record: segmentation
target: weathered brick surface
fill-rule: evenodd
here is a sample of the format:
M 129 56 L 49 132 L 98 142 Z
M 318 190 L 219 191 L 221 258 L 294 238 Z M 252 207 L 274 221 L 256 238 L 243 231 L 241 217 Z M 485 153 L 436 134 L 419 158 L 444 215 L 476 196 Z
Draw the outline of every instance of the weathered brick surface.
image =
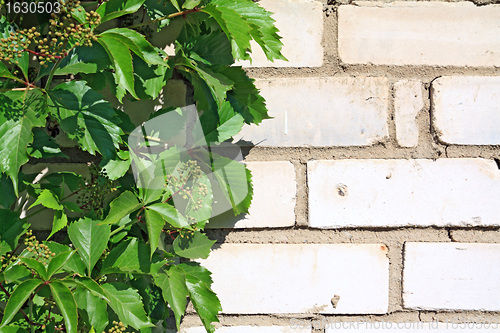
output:
M 469 310 L 500 311 L 500 286 L 498 277 L 500 276 L 500 244 L 445 243 L 406 243 L 404 254 L 403 289 L 404 307 L 412 309 L 447 310 Z
M 376 313 L 386 313 L 388 308 L 388 267 L 387 248 L 380 244 L 224 244 L 219 248 L 214 248 L 208 259 L 201 261 L 213 274 L 213 289 L 220 297 L 223 313 L 230 314 L 311 313 L 336 313 L 343 314 Z M 340 297 L 335 309 L 332 303 L 332 298 Z
M 431 86 L 432 116 L 434 129 L 439 138 L 443 142 L 451 144 L 478 145 L 493 145 L 500 144 L 500 77 L 442 77 L 433 81 Z
M 367 146 L 379 141 L 388 136 L 387 121 L 388 95 L 388 79 L 367 77 L 363 78 L 338 77 L 313 78 L 294 78 L 259 80 L 256 83 L 267 102 L 269 113 L 274 119 L 264 121 L 261 125 L 245 126 L 238 138 L 263 146 Z
M 211 221 L 208 227 L 213 228 L 226 228 L 230 227 L 239 228 L 284 227 L 294 226 L 295 222 L 295 216 L 296 186 L 294 165 L 287 161 L 278 161 L 274 162 L 246 162 L 247 167 L 251 170 L 252 176 L 254 194 L 252 203 L 248 214 L 241 216 L 235 217 L 231 211 Z
M 421 111 L 424 106 L 424 102 L 422 92 L 422 82 L 415 80 L 401 80 L 394 85 L 395 97 L 394 101 L 396 130 L 396 136 L 398 144 L 403 147 L 414 147 L 418 144 L 419 134 L 416 119 L 417 114 Z
M 309 209 L 309 222 L 311 227 L 326 228 L 355 227 L 365 226 L 372 227 L 415 226 L 485 226 L 500 225 L 500 216 L 498 212 L 498 203 L 500 199 L 500 173 L 494 161 L 482 159 L 445 159 L 431 160 L 417 159 L 415 160 L 355 160 L 313 161 L 308 163 Z
M 269 61 L 258 44 L 254 42 L 251 43 L 252 53 L 252 62 L 246 61 L 236 63 L 248 67 L 320 67 L 323 63 L 323 48 L 321 44 L 323 32 L 323 6 L 320 1 L 308 0 L 263 0 L 258 3 L 267 10 L 273 13 L 272 17 L 276 20 L 276 26 L 279 31 L 278 35 L 282 37 L 283 46 L 282 53 L 288 61 L 281 60 Z
M 355 64 L 416 65 L 483 66 L 500 66 L 500 60 L 500 7 L 496 6 L 475 7 L 471 2 L 447 3 L 437 2 L 397 2 L 388 4 L 381 2 L 360 2 L 360 6 L 348 5 L 339 7 L 339 52 L 341 60 L 346 63 Z

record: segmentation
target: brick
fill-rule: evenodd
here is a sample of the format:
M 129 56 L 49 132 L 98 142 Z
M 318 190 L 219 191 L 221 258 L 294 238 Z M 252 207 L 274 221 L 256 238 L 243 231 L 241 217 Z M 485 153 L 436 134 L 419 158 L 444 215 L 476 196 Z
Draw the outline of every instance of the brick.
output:
M 431 88 L 431 103 L 433 127 L 440 141 L 451 144 L 478 145 L 500 144 L 500 77 L 442 77 L 433 81 Z
M 267 102 L 269 113 L 275 119 L 265 120 L 259 126 L 253 125 L 244 127 L 238 138 L 263 146 L 364 146 L 373 144 L 387 137 L 388 80 L 384 78 L 371 78 L 330 77 L 324 78 L 313 77 L 309 78 L 280 78 L 261 80 L 257 80 L 256 84 Z
M 310 226 L 320 228 L 364 227 L 429 226 L 500 226 L 498 203 L 500 199 L 500 173 L 494 161 L 482 159 L 458 159 L 418 160 L 351 160 L 313 161 L 308 163 L 309 213 Z
M 325 330 L 325 333 L 345 332 L 362 332 L 366 333 L 389 332 L 396 332 L 409 333 L 413 332 L 417 333 L 426 332 L 447 333 L 454 332 L 477 332 L 498 332 L 498 323 L 488 322 L 485 323 L 475 322 L 450 321 L 448 322 L 439 322 L 435 321 L 431 322 L 388 322 L 384 321 L 370 322 L 365 321 L 353 322 L 336 322 L 330 323 Z
M 287 326 L 232 326 L 230 327 L 223 327 L 215 329 L 215 333 L 311 333 L 311 329 L 299 328 L 293 329 Z M 193 327 L 189 328 L 181 329 L 181 333 L 206 333 L 206 330 L 202 327 Z
M 403 293 L 404 307 L 412 309 L 441 310 L 467 310 L 500 311 L 500 285 L 498 281 L 500 274 L 500 244 L 444 243 L 406 243 L 404 253 L 403 286 Z
M 219 248 L 215 247 L 208 259 L 201 261 L 213 274 L 213 289 L 219 296 L 224 314 L 321 313 L 356 314 L 367 313 L 382 314 L 388 311 L 388 267 L 387 248 L 380 244 L 222 244 Z M 339 300 L 334 309 L 331 301 L 338 296 Z
M 386 3 L 380 2 L 361 2 L 356 5 L 339 6 L 338 14 L 339 20 L 338 47 L 341 60 L 346 64 L 407 65 L 474 66 L 480 67 L 500 65 L 500 10 L 499 6 L 485 6 L 477 7 L 472 3 L 418 2 L 406 2 Z
M 254 228 L 277 227 L 287 227 L 295 225 L 295 216 L 296 186 L 294 166 L 290 162 L 284 161 L 278 161 L 276 162 L 246 162 L 247 167 L 249 168 L 252 174 L 254 193 L 251 206 L 247 215 L 235 217 L 232 211 L 217 218 L 211 220 L 207 227 L 214 228 Z
M 420 81 L 410 80 L 403 80 L 398 82 L 394 85 L 395 97 L 394 101 L 395 109 L 396 137 L 398 144 L 403 147 L 417 147 L 419 135 L 416 119 L 417 114 L 421 111 L 424 106 L 424 102 L 422 94 L 422 84 Z
M 323 48 L 321 44 L 323 32 L 323 6 L 320 1 L 306 0 L 262 0 L 258 3 L 265 9 L 273 13 L 272 18 L 276 20 L 275 24 L 279 31 L 278 35 L 282 37 L 281 41 L 283 42 L 282 54 L 286 57 L 288 61 L 281 60 L 269 61 L 258 44 L 254 42 L 251 43 L 252 53 L 252 62 L 246 61 L 237 62 L 237 65 L 242 65 L 246 67 L 320 67 L 323 63 Z

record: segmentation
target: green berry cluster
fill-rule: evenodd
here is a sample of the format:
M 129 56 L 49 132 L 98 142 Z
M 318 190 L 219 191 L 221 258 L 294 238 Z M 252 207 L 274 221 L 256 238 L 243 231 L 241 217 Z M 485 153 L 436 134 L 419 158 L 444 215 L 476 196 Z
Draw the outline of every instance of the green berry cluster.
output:
M 113 325 L 108 331 L 108 333 L 118 333 L 125 332 L 126 330 L 126 326 L 121 322 L 113 321 Z M 104 330 L 102 333 L 106 333 Z M 128 333 L 127 331 L 126 333 Z
M 29 48 L 30 41 L 25 38 L 18 32 L 10 32 L 9 37 L 3 38 L 0 39 L 0 60 L 10 61 L 14 63 L 18 64 L 18 58 L 21 57 L 25 49 Z M 36 28 L 31 28 L 30 31 L 36 30 Z
M 44 244 L 42 244 L 37 240 L 36 236 L 32 235 L 32 231 L 30 229 L 25 236 L 24 243 L 27 251 L 33 254 L 35 259 L 42 262 L 50 259 L 55 256 L 55 253 L 51 252 L 48 246 Z
M 49 27 L 46 33 L 40 31 L 40 27 L 33 27 L 12 32 L 8 38 L 2 38 L 0 41 L 0 60 L 9 61 L 18 64 L 18 58 L 34 44 L 34 51 L 27 51 L 36 55 L 41 65 L 48 61 L 53 62 L 57 59 L 65 56 L 68 49 L 74 46 L 92 46 L 92 42 L 98 39 L 93 33 L 91 26 L 100 24 L 101 18 L 99 14 L 93 11 L 85 14 L 85 23 L 81 24 L 73 18 L 73 13 L 85 11 L 78 0 L 60 0 L 61 8 L 60 13 L 52 13 L 49 22 Z
M 87 186 L 81 192 L 79 199 L 77 199 L 77 203 L 80 204 L 80 208 L 89 215 L 90 214 L 93 218 L 102 219 L 104 218 L 105 208 L 105 199 L 108 194 L 116 191 L 116 187 L 115 182 L 109 179 L 105 172 L 93 163 L 89 163 L 90 178 L 87 182 Z
M 17 258 L 18 257 L 12 254 L 8 253 L 4 256 L 0 256 L 1 265 L 1 269 L 0 271 L 2 271 L 14 262 Z
M 172 174 L 166 176 L 165 179 L 166 184 L 172 192 L 178 193 L 184 199 L 192 198 L 192 191 L 189 185 L 194 183 L 202 176 L 202 171 L 198 164 L 195 160 L 191 160 L 180 165 Z

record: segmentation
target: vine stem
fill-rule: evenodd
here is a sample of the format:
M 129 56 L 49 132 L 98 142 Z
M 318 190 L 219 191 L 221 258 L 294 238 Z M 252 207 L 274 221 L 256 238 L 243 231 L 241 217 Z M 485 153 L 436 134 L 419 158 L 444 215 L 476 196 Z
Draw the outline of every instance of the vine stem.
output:
M 160 18 L 158 18 L 148 22 L 145 22 L 127 27 L 130 29 L 137 28 L 143 26 L 152 24 L 158 22 L 168 19 L 174 18 L 178 16 L 184 16 L 190 13 L 197 12 L 198 12 L 204 7 L 195 7 L 195 8 L 179 12 L 174 13 Z
M 48 57 L 49 57 L 49 55 L 41 53 L 36 52 L 28 49 L 23 50 L 37 56 Z M 54 58 L 58 59 L 62 59 L 64 57 L 62 56 L 54 55 Z M 64 56 L 66 56 L 65 54 Z
M 55 64 L 54 65 L 49 74 L 49 76 L 46 83 L 45 88 L 46 89 L 48 89 L 49 88 L 53 78 L 55 71 L 60 63 L 61 63 L 62 59 L 63 58 L 59 58 Z

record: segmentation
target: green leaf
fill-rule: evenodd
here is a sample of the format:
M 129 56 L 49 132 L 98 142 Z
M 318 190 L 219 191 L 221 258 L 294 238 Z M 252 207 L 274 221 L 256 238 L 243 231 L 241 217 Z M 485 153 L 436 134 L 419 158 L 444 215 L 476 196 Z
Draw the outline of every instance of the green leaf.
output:
M 0 333 L 26 333 L 28 332 L 24 329 L 18 326 L 14 325 L 8 325 L 10 326 L 0 327 Z
M 57 173 L 52 173 L 48 175 L 43 178 L 43 182 L 53 185 L 52 190 L 59 198 L 65 197 L 65 187 L 67 187 L 70 192 L 74 192 L 83 187 L 84 183 L 83 177 L 72 172 L 55 172 Z M 65 205 L 64 201 L 62 204 Z
M 13 75 L 11 73 L 8 69 L 6 65 L 2 62 L 0 62 L 0 77 L 11 79 L 15 79 L 17 78 Z
M 98 332 L 102 332 L 105 328 L 109 321 L 108 320 L 107 304 L 103 299 L 93 294 L 90 290 L 86 289 L 80 287 L 76 289 L 74 293 L 77 304 L 79 309 L 85 310 L 87 316 L 88 321 L 93 328 Z
M 153 210 L 146 209 L 145 216 L 148 232 L 151 256 L 152 256 L 156 249 L 157 249 L 162 231 L 165 224 L 164 220 L 160 214 Z
M 29 268 L 35 270 L 38 274 L 43 280 L 47 280 L 47 271 L 44 265 L 39 261 L 32 258 L 28 258 L 24 257 L 19 259 L 21 260 L 20 261 L 25 264 Z
M 231 45 L 225 34 L 221 32 L 214 32 L 208 35 L 203 35 L 199 37 L 193 41 L 194 45 L 191 51 L 191 54 L 194 53 L 209 64 L 214 65 L 219 64 L 228 66 L 234 63 L 234 60 L 231 54 Z M 191 56 L 193 60 L 197 59 Z
M 30 279 L 18 285 L 12 293 L 4 310 L 1 325 L 2 327 L 8 324 L 14 317 L 19 311 L 26 301 L 31 295 L 44 281 L 37 279 Z
M 5 269 L 4 274 L 5 279 L 7 283 L 17 282 L 21 282 L 31 278 L 31 271 L 24 266 L 22 265 L 16 264 L 18 265 L 12 265 L 9 267 Z
M 211 131 L 205 133 L 205 140 L 208 142 L 215 142 L 219 143 L 229 139 L 240 132 L 244 124 L 244 119 L 242 115 L 235 112 L 230 102 L 225 101 L 219 111 L 219 119 L 217 127 Z
M 227 200 L 232 204 L 234 215 L 238 215 L 244 212 L 248 212 L 253 195 L 252 182 L 251 174 L 244 164 L 238 162 L 231 159 L 213 154 L 212 157 L 212 165 L 213 173 L 218 182 L 219 186 Z
M 67 251 L 58 254 L 51 259 L 47 268 L 47 279 L 50 279 L 52 276 L 54 274 L 62 268 L 75 253 L 75 251 Z
M 63 207 L 73 212 L 75 212 L 82 213 L 83 211 L 78 204 L 74 203 L 75 202 L 65 201 L 67 202 L 62 202 Z
M 68 272 L 75 273 L 81 276 L 85 275 L 86 267 L 78 253 L 71 256 L 61 269 Z M 71 248 L 65 245 L 54 242 L 44 242 L 44 244 L 48 246 L 49 250 L 57 255 L 73 250 Z
M 182 6 L 182 8 L 187 9 L 192 9 L 200 4 L 201 0 L 186 0 Z
M 169 67 L 165 66 L 149 65 L 143 60 L 137 56 L 133 54 L 133 62 L 135 81 L 135 90 L 140 99 L 157 99 L 173 73 L 173 69 L 176 64 L 171 59 Z
M 77 250 L 87 269 L 88 276 L 90 276 L 93 268 L 105 250 L 110 236 L 110 226 L 104 225 L 100 225 L 99 221 L 95 221 L 88 218 L 84 218 L 77 221 L 68 226 L 68 234 L 71 241 Z
M 186 278 L 183 270 L 176 266 L 170 266 L 165 270 L 158 274 L 154 279 L 155 283 L 161 288 L 164 300 L 167 302 L 174 313 L 177 328 L 179 331 L 181 318 L 185 313 L 187 302 L 188 290 L 186 286 Z
M 62 83 L 49 92 L 51 103 L 49 106 L 51 114 L 58 119 L 61 127 L 70 138 L 77 140 L 81 148 L 91 154 L 98 152 L 105 158 L 110 159 L 114 158 L 116 154 L 116 149 L 122 141 L 121 136 L 123 133 L 119 125 L 120 120 L 108 102 L 103 99 L 103 96 L 95 92 L 88 87 L 84 81 L 73 81 Z
M 115 71 L 115 76 L 116 84 L 122 87 L 131 94 L 134 98 L 139 99 L 134 90 L 134 76 L 133 71 L 132 56 L 128 47 L 121 40 L 117 39 L 112 35 L 99 36 L 101 37 L 97 40 L 104 48 L 108 54 L 110 60 L 112 60 Z M 123 99 L 118 98 L 119 102 Z
M 93 43 L 93 45 L 89 47 L 88 46 L 82 47 L 77 47 L 71 50 L 67 56 L 62 60 L 59 66 L 54 73 L 56 75 L 63 75 L 83 73 L 87 74 L 96 73 L 97 71 L 101 71 L 111 65 L 108 55 L 103 47 L 97 43 Z
M 238 13 L 250 25 L 251 29 L 250 33 L 252 37 L 260 46 L 269 60 L 280 59 L 287 60 L 281 53 L 282 46 L 281 37 L 277 34 L 278 30 L 274 25 L 275 20 L 271 17 L 272 13 L 259 6 L 259 4 L 250 0 L 242 0 L 238 1 L 228 0 L 215 0 L 210 3 L 214 5 L 219 9 L 224 8 L 231 9 Z
M 124 15 L 134 13 L 141 7 L 145 0 L 110 0 L 102 3 L 96 11 L 101 17 L 101 23 L 105 22 Z
M 68 223 L 68 219 L 66 213 L 62 210 L 58 211 L 54 212 L 53 224 L 51 232 L 47 238 L 48 239 L 52 237 L 55 233 L 61 230 L 66 227 Z
M 138 56 L 149 65 L 168 66 L 166 61 L 159 56 L 160 50 L 154 47 L 148 42 L 144 36 L 136 31 L 126 28 L 115 28 L 106 31 L 101 34 L 101 38 L 104 37 L 111 37 L 121 42 L 125 45 L 134 53 Z
M 131 164 L 130 156 L 128 151 L 122 151 L 126 154 L 122 155 L 127 158 L 123 159 L 117 156 L 117 158 L 109 160 L 102 168 L 102 169 L 106 174 L 110 180 L 115 180 L 124 176 L 129 169 Z
M 107 256 L 102 265 L 101 274 L 106 274 L 114 272 L 136 272 L 149 273 L 150 269 L 150 252 L 148 247 L 144 242 L 140 241 L 136 238 L 133 238 L 126 241 L 120 242 L 118 246 L 113 249 Z
M 75 300 L 72 293 L 68 287 L 61 282 L 57 280 L 53 280 L 49 285 L 54 299 L 64 319 L 66 332 L 71 333 L 77 333 L 78 317 L 76 301 Z
M 207 332 L 214 332 L 214 327 L 210 324 L 213 322 L 218 322 L 217 313 L 222 310 L 219 300 L 216 295 L 211 289 L 212 280 L 210 276 L 211 274 L 208 270 L 197 263 L 189 262 L 191 263 L 184 263 L 177 265 L 185 272 L 186 280 L 186 285 L 188 289 L 190 299 L 204 326 Z
M 34 139 L 33 137 L 33 142 L 29 145 L 28 150 L 30 156 L 36 158 L 46 158 L 59 157 L 70 158 L 63 153 L 58 145 L 52 137 L 47 134 L 45 129 L 39 128 L 34 128 L 33 131 Z
M 53 192 L 47 189 L 44 189 L 40 194 L 37 199 L 29 208 L 29 209 L 40 204 L 45 207 L 51 209 L 56 210 L 60 210 L 64 209 L 64 208 L 63 204 L 62 206 L 59 200 Z
M 160 19 L 174 13 L 180 10 L 176 9 L 172 2 L 159 2 L 156 0 L 147 0 L 144 2 L 144 6 L 149 17 L 152 20 Z M 171 19 L 165 19 L 158 22 L 158 26 L 156 30 L 157 32 L 168 25 L 171 29 Z M 175 33 L 169 33 L 170 37 L 175 39 L 179 32 Z M 180 21 L 176 21 L 180 23 L 178 26 L 181 27 L 184 25 Z
M 207 13 L 215 19 L 230 41 L 232 48 L 232 54 L 234 59 L 250 60 L 249 52 L 251 48 L 250 45 L 250 33 L 252 29 L 244 18 L 236 11 L 230 8 L 215 5 L 211 3 L 200 10 Z
M 181 228 L 192 229 L 185 217 L 173 206 L 167 203 L 158 203 L 146 207 L 146 209 L 155 211 L 170 225 L 175 228 Z
M 12 185 L 12 182 L 6 175 L 2 174 L 0 176 L 0 193 L 2 193 L 2 195 L 0 195 L 0 205 L 7 209 L 12 206 L 15 202 L 17 198 L 16 194 L 14 193 L 14 189 Z
M 17 247 L 18 243 L 20 237 L 25 233 L 29 226 L 25 221 L 19 218 L 19 213 L 15 212 L 5 209 L 0 209 L 0 255 L 4 255 L 8 252 L 12 251 Z
M 217 102 L 220 107 L 225 101 L 227 91 L 231 89 L 234 83 L 224 75 L 220 73 L 215 72 L 207 68 L 195 67 L 199 75 L 203 79 L 210 89 L 214 98 Z
M 90 291 L 92 294 L 104 300 L 108 303 L 110 303 L 109 299 L 108 298 L 104 289 L 92 279 L 87 277 L 75 277 L 74 282 L 79 285 Z
M 20 167 L 28 161 L 28 145 L 32 142 L 33 136 L 32 131 L 32 127 L 45 126 L 46 99 L 38 89 L 26 91 L 8 91 L 0 95 L 0 171 L 7 174 L 11 178 L 16 196 L 18 192 L 18 174 Z
M 113 310 L 124 324 L 132 327 L 138 330 L 156 326 L 149 321 L 149 320 L 143 307 L 141 298 L 136 290 L 124 284 L 118 283 L 106 283 L 101 287 L 104 289 L 109 300 L 109 304 Z
M 100 223 L 102 224 L 115 224 L 119 222 L 122 218 L 128 215 L 141 207 L 142 205 L 133 193 L 129 191 L 124 191 L 120 196 L 113 200 L 110 204 L 110 210 L 108 215 L 105 220 Z
M 237 66 L 225 67 L 220 66 L 216 68 L 235 83 L 232 90 L 227 93 L 228 99 L 235 111 L 243 116 L 247 124 L 253 123 L 257 124 L 261 123 L 262 120 L 271 118 L 268 114 L 264 98 L 260 96 L 259 91 L 254 84 L 255 80 L 249 77 L 241 67 Z
M 25 79 L 28 79 L 29 60 L 29 53 L 27 52 L 23 52 L 21 56 L 21 57 L 18 58 L 18 66 L 21 70 Z
M 215 240 L 211 240 L 204 234 L 196 230 L 192 235 L 177 236 L 173 243 L 173 249 L 175 253 L 179 256 L 186 258 L 192 259 L 196 259 L 200 258 L 205 259 L 208 257 L 211 248 L 216 241 Z

